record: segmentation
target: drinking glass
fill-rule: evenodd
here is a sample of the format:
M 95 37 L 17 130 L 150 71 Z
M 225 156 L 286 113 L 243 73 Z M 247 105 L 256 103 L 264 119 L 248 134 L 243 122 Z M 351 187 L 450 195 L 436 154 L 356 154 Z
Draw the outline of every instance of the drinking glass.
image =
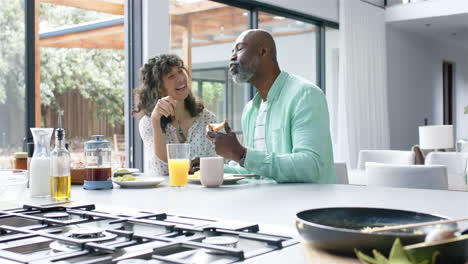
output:
M 167 153 L 168 163 L 170 182 L 170 186 L 177 187 L 187 186 L 189 168 L 190 164 L 190 144 L 167 144 Z

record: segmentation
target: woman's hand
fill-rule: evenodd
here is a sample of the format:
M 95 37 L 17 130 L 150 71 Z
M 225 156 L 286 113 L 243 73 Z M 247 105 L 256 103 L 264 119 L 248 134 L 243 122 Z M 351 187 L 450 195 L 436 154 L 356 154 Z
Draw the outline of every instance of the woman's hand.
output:
M 192 174 L 193 174 L 197 171 L 200 170 L 200 158 L 198 157 L 194 158 L 196 159 L 191 160 L 190 165 L 189 173 Z
M 155 107 L 154 108 L 151 115 L 151 119 L 155 119 L 158 120 L 163 116 L 167 117 L 175 115 L 175 110 L 177 102 L 176 100 L 169 96 L 167 96 L 158 100 Z

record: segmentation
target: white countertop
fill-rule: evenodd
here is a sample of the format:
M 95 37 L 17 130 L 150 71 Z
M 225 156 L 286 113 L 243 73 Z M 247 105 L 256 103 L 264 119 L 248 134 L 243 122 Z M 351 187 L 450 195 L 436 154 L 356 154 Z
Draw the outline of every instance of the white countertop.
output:
M 409 210 L 442 215 L 452 218 L 459 218 L 468 216 L 468 192 L 395 188 L 374 187 L 350 185 L 285 184 L 277 184 L 261 180 L 243 180 L 249 183 L 223 186 L 216 188 L 206 188 L 199 185 L 190 184 L 183 188 L 169 187 L 166 182 L 156 188 L 143 188 L 135 189 L 121 188 L 115 185 L 113 190 L 85 190 L 80 186 L 72 186 L 72 200 L 95 204 L 99 207 L 123 207 L 155 211 L 161 211 L 175 214 L 248 221 L 260 224 L 267 224 L 294 227 L 295 214 L 302 210 L 314 208 L 343 206 L 352 207 L 378 207 Z M 51 200 L 47 198 L 31 198 L 24 196 L 19 203 L 49 204 Z
M 449 190 L 458 191 L 468 191 L 468 184 L 465 179 L 465 175 L 463 174 L 457 174 L 449 173 L 447 174 L 448 184 L 448 188 Z M 367 180 L 368 182 L 367 176 L 365 170 L 354 169 L 348 171 L 348 176 L 349 182 L 350 184 L 359 185 L 367 185 Z
M 121 188 L 115 185 L 113 190 L 85 190 L 80 186 L 72 186 L 72 201 L 96 204 L 97 208 L 110 208 L 119 210 L 129 208 L 185 215 L 232 220 L 247 221 L 265 227 L 298 236 L 295 230 L 294 222 L 296 213 L 300 211 L 313 208 L 346 206 L 351 207 L 378 207 L 416 211 L 441 215 L 451 218 L 459 218 L 468 216 L 468 192 L 414 189 L 372 187 L 355 185 L 280 184 L 262 180 L 242 180 L 247 183 L 210 188 L 190 184 L 183 188 L 176 188 L 170 187 L 165 183 L 157 188 L 129 189 Z M 247 261 L 244 263 L 296 263 L 300 264 L 317 263 L 318 259 L 327 259 L 301 242 L 300 246 L 288 247 L 280 251 Z M 30 198 L 25 192 L 16 204 L 49 204 L 53 202 L 48 198 Z M 358 263 L 357 259 L 332 256 L 329 263 Z M 468 227 L 468 223 L 459 225 L 463 228 Z

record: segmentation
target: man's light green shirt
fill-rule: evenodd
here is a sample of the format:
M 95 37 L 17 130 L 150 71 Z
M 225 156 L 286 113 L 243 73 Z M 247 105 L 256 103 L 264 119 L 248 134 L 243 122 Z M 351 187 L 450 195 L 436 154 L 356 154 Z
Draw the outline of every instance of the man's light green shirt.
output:
M 278 182 L 299 182 L 332 183 L 336 182 L 331 139 L 329 127 L 329 116 L 325 96 L 320 89 L 308 81 L 299 77 L 282 71 L 275 81 L 267 96 L 268 110 L 266 118 L 265 137 L 267 152 L 255 150 L 254 145 L 255 124 L 262 99 L 258 93 L 245 107 L 242 116 L 242 127 L 244 139 L 244 145 L 247 149 L 244 167 L 225 167 L 225 173 L 251 173 L 272 179 Z

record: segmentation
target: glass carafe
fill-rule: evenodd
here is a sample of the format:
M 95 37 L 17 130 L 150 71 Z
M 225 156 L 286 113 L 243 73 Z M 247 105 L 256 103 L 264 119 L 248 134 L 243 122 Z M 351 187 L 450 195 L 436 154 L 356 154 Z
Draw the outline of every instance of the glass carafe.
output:
M 104 136 L 100 135 L 92 136 L 96 139 L 85 142 L 84 146 L 85 158 L 85 170 L 86 178 L 83 185 L 84 189 L 96 190 L 97 189 L 112 189 L 113 187 L 111 179 L 112 174 L 111 163 L 111 144 L 109 141 L 103 140 Z
M 50 195 L 50 167 L 51 163 L 50 156 L 50 144 L 51 136 L 53 132 L 53 128 L 31 128 L 32 133 L 34 141 L 34 151 L 30 166 L 30 195 L 33 197 L 45 197 Z

